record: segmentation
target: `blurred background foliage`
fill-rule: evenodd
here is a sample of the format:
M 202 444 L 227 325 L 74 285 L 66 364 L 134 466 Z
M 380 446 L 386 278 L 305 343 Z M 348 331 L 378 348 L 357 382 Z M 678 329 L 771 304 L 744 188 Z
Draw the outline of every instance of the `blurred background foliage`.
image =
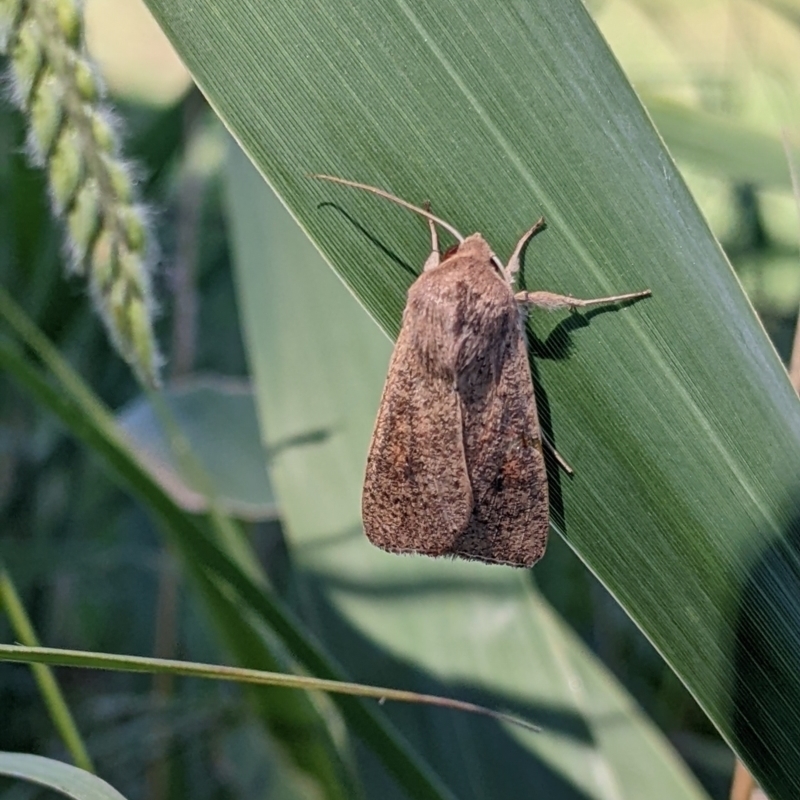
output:
M 800 138 L 800 4 L 792 0 L 593 0 L 587 6 L 665 139 L 697 201 L 727 253 L 783 360 L 789 360 L 800 299 L 797 204 L 791 181 L 791 154 Z M 171 553 L 141 507 L 111 481 L 98 460 L 0 374 L 0 552 L 43 641 L 52 646 L 223 662 L 227 657 L 196 595 L 185 588 Z M 161 307 L 157 334 L 168 359 L 165 378 L 185 381 L 202 374 L 199 393 L 211 386 L 239 397 L 248 372 L 237 309 L 224 187 L 226 135 L 139 0 L 87 0 L 88 41 L 110 87 L 125 127 L 127 155 L 140 166 L 145 200 L 152 205 L 163 265 L 156 281 Z M 60 671 L 59 676 L 101 774 L 130 798 L 311 797 L 279 745 L 247 714 L 247 696 L 230 686 L 122 675 Z M 0 280 L 130 430 L 146 430 L 138 387 L 126 366 L 112 351 L 78 281 L 64 279 L 59 231 L 50 217 L 44 179 L 23 157 L 24 128 L 16 111 L 0 105 Z M 734 758 L 683 686 L 613 600 L 556 536 L 536 572 L 537 583 L 550 603 L 666 735 L 713 799 L 727 797 Z M 241 458 L 242 480 L 231 479 L 221 504 L 245 520 L 262 562 L 279 591 L 291 598 L 291 568 L 271 490 L 260 478 L 258 447 Z M 0 749 L 63 756 L 28 669 L 4 664 L 0 668 Z M 142 433 L 136 441 L 157 460 L 165 487 L 189 509 L 203 498 L 187 496 L 178 465 Z M 184 389 L 171 399 L 179 417 L 210 426 L 208 405 L 193 406 Z M 0 798 L 33 796 L 35 790 L 0 781 Z M 6 619 L 0 614 L 0 641 L 14 641 Z M 238 419 L 246 428 L 255 414 L 251 404 Z

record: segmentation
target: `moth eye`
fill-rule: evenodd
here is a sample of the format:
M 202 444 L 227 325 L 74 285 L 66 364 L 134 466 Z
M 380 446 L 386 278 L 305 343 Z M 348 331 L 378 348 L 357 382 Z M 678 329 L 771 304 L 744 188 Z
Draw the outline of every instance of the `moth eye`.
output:
M 445 260 L 456 253 L 460 247 L 459 243 L 456 243 L 448 248 L 442 255 L 442 260 Z

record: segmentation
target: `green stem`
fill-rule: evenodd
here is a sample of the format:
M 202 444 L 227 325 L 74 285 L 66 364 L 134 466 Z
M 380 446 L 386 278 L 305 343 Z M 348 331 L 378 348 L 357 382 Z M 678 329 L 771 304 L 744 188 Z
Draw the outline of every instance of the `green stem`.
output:
M 50 667 L 41 663 L 31 663 L 30 666 L 51 719 L 62 740 L 72 756 L 75 765 L 89 772 L 95 773 L 95 768 L 75 722 L 55 677 Z M 5 566 L 0 563 L 0 604 L 4 609 L 17 639 L 23 644 L 29 647 L 40 647 L 40 642 L 20 598 L 13 581 Z

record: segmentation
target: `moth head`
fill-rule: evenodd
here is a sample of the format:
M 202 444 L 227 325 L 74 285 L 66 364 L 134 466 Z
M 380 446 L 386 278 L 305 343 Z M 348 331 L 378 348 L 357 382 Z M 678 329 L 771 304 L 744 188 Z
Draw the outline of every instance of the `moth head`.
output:
M 459 252 L 460 246 L 461 243 L 454 243 L 441 254 L 442 262 Z
M 457 255 L 471 259 L 480 264 L 486 264 L 490 262 L 495 269 L 502 275 L 503 273 L 503 265 L 491 249 L 488 243 L 480 233 L 474 233 L 463 240 L 453 245 L 443 254 L 442 259 L 443 262 L 452 256 Z

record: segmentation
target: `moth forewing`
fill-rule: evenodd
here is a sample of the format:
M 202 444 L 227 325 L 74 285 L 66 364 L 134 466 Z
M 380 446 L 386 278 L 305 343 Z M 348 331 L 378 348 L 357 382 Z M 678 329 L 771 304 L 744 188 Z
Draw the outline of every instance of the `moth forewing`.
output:
M 419 358 L 413 343 L 413 323 L 407 311 L 393 354 L 377 417 L 368 457 L 362 501 L 362 516 L 367 537 L 376 545 L 391 552 L 417 552 L 432 555 L 445 555 L 445 545 L 467 526 L 472 512 L 473 498 L 463 450 L 461 410 L 451 382 L 446 376 L 426 374 L 426 378 L 420 381 Z

